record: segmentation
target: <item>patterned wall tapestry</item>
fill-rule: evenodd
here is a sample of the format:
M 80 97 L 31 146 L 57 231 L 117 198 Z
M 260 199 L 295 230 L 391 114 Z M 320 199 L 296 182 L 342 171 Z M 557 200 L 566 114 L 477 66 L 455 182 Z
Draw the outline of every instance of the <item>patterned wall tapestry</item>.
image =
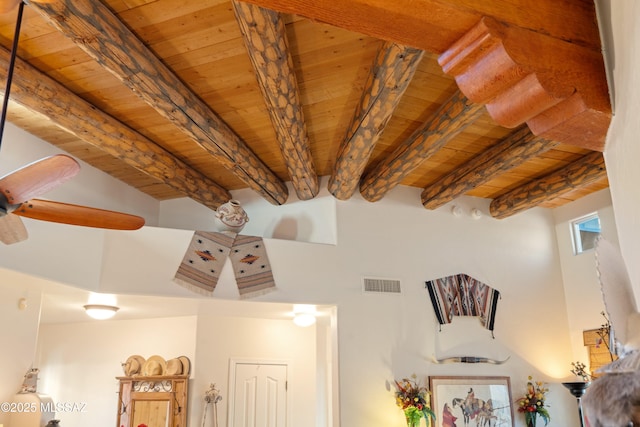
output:
M 174 278 L 175 282 L 195 292 L 210 296 L 212 295 L 225 262 L 229 258 L 232 264 L 240 296 L 242 299 L 254 297 L 275 290 L 275 283 L 262 237 L 240 235 L 232 232 L 215 232 L 195 231 L 188 248 Z
M 428 281 L 426 285 L 433 305 L 436 317 L 440 325 L 451 323 L 453 316 L 477 316 L 484 327 L 493 333 L 497 303 L 500 296 L 500 292 L 481 282 L 465 274 L 458 274 Z

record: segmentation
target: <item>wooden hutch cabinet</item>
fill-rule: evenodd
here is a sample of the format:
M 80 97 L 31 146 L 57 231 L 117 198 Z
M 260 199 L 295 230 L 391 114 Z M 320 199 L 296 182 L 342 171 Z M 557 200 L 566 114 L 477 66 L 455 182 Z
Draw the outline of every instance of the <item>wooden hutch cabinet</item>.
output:
M 160 375 L 158 376 L 146 376 L 116 377 L 119 381 L 119 397 L 117 423 L 117 427 L 137 427 L 143 424 L 149 427 L 187 427 L 188 375 L 178 375 L 168 376 Z

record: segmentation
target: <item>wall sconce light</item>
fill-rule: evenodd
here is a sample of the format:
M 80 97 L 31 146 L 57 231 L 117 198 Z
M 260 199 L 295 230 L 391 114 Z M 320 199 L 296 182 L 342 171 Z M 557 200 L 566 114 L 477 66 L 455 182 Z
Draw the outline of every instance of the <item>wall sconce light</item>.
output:
M 83 306 L 87 314 L 91 317 L 98 320 L 105 320 L 110 318 L 114 316 L 119 309 L 119 307 L 107 305 L 91 304 Z
M 314 305 L 296 304 L 294 307 L 294 313 L 293 322 L 298 326 L 303 327 L 307 327 L 313 325 L 316 321 L 316 313 Z

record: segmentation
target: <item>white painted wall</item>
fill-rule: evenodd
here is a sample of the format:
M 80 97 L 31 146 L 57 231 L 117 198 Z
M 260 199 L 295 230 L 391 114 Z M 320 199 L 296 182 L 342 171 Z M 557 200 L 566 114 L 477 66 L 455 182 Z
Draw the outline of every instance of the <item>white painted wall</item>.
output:
M 18 273 L 2 270 L 0 284 L 0 402 L 11 402 L 14 394 L 18 392 L 22 386 L 25 373 L 32 367 L 37 367 L 35 357 L 40 308 L 41 293 L 39 289 L 34 289 L 27 285 L 32 279 Z M 9 413 L 0 411 L 0 424 L 8 425 Z M 27 305 L 25 309 L 20 309 L 19 302 L 24 298 Z
M 511 378 L 514 398 L 522 394 L 528 374 L 551 383 L 552 427 L 577 423 L 574 398 L 558 383 L 568 377 L 573 354 L 553 215 L 549 210 L 535 209 L 501 221 L 488 217 L 488 200 L 464 198 L 458 202 L 466 214 L 458 218 L 451 215 L 449 207 L 427 212 L 419 203 L 419 190 L 402 187 L 395 190 L 381 202 L 371 204 L 359 198 L 337 204 L 339 245 L 334 246 L 267 238 L 266 244 L 279 291 L 260 297 L 260 301 L 336 304 L 338 309 L 340 425 L 401 426 L 405 424 L 389 386 L 391 380 L 415 373 L 425 380 L 430 375 L 505 375 Z M 137 289 L 162 295 L 185 291 L 172 282 L 173 265 L 177 268 L 190 237 L 189 233 L 150 227 L 141 233 L 119 234 L 105 248 L 102 277 L 118 277 L 109 281 L 109 292 L 132 292 Z M 456 273 L 466 273 L 501 291 L 494 340 L 476 319 L 459 319 L 439 332 L 424 284 L 428 280 Z M 361 288 L 362 276 L 398 278 L 402 281 L 403 295 L 363 295 Z M 431 358 L 461 355 L 483 356 L 509 360 L 505 365 L 437 365 L 430 363 Z M 233 274 L 227 270 L 222 276 L 215 294 L 216 298 L 238 299 Z M 222 370 L 196 378 L 194 384 L 201 388 L 218 379 Z M 209 345 L 195 350 L 200 372 Z M 486 215 L 475 221 L 467 214 L 475 206 Z M 227 363 L 212 363 L 209 369 L 227 370 Z M 516 414 L 516 426 L 523 425 L 521 417 Z M 137 274 L 118 274 L 116 270 Z
M 335 212 L 336 199 L 329 196 L 325 180 L 321 179 L 321 189 L 316 198 L 306 201 L 298 200 L 290 184 L 288 185 L 290 197 L 284 205 L 276 206 L 261 198 L 256 198 L 252 190 L 247 189 L 234 191 L 233 195 L 234 199 L 239 201 L 249 216 L 249 220 L 243 230 L 243 234 L 258 236 L 269 238 L 327 244 L 337 244 L 337 232 Z M 208 208 L 190 199 L 177 199 L 160 202 L 160 221 L 158 225 L 167 228 L 216 231 L 214 220 L 215 212 Z
M 564 426 L 575 423 L 571 399 L 556 383 L 567 374 L 570 356 L 568 325 L 552 217 L 549 211 L 538 209 L 501 221 L 488 218 L 488 200 L 466 198 L 458 201 L 466 215 L 459 218 L 452 217 L 448 206 L 434 212 L 425 211 L 418 202 L 417 190 L 400 188 L 375 205 L 358 199 L 338 205 L 339 243 L 336 252 L 333 278 L 325 282 L 321 275 L 309 288 L 323 288 L 336 297 L 339 313 L 341 403 L 342 425 L 401 426 L 403 421 L 390 392 L 382 387 L 389 381 L 415 373 L 424 379 L 429 375 L 510 375 L 515 397 L 521 393 L 528 374 L 553 383 L 551 398 L 555 403 L 553 425 Z M 464 272 L 499 290 L 502 295 L 496 319 L 495 339 L 474 320 L 444 326 L 439 333 L 424 285 L 425 280 Z M 363 275 L 397 278 L 402 281 L 404 292 L 400 297 L 362 294 L 360 280 Z M 511 359 L 504 365 L 435 365 L 428 362 L 434 355 L 438 357 L 468 355 Z M 475 221 L 467 214 L 475 206 L 486 215 Z M 300 272 L 295 280 L 301 282 L 310 275 Z M 522 425 L 521 417 L 516 416 L 516 425 Z M 296 258 L 292 259 L 296 265 L 305 265 Z M 379 409 L 374 412 L 367 410 L 372 406 Z M 292 250 L 287 257 L 296 257 Z
M 121 365 L 129 356 L 140 355 L 146 358 L 158 354 L 167 360 L 175 357 L 186 356 L 195 364 L 196 333 L 197 321 L 195 316 L 182 317 L 129 320 L 97 321 L 78 323 L 45 324 L 41 326 L 38 344 L 38 365 L 42 373 L 38 389 L 52 397 L 57 404 L 66 403 L 70 408 L 85 407 L 83 412 L 73 410 L 55 415 L 62 425 L 68 427 L 83 427 L 89 425 L 97 427 L 112 427 L 116 425 L 118 402 L 118 382 L 115 377 L 124 375 Z
M 229 393 L 230 385 L 230 360 L 263 362 L 286 362 L 289 366 L 289 397 L 288 406 L 290 426 L 316 426 L 317 411 L 316 404 L 316 327 L 301 328 L 295 325 L 289 320 L 279 320 L 220 316 L 213 312 L 198 316 L 198 325 L 196 358 L 199 362 L 197 371 L 192 386 L 194 393 L 191 403 L 190 426 L 202 426 L 204 391 L 208 389 L 210 383 L 215 383 L 224 399 L 218 405 L 218 425 L 227 427 L 228 417 L 227 409 L 232 398 Z M 207 412 L 207 423 L 204 427 L 214 427 L 212 412 Z M 206 304 L 202 312 L 207 313 Z
M 334 223 L 336 244 L 314 244 L 295 239 L 265 239 L 278 290 L 256 300 L 268 302 L 301 302 L 337 305 L 338 317 L 339 407 L 340 425 L 395 426 L 404 426 L 404 420 L 393 399 L 392 380 L 416 373 L 422 380 L 431 375 L 509 375 L 515 399 L 522 393 L 528 375 L 550 382 L 551 427 L 577 424 L 575 401 L 558 383 L 569 376 L 570 362 L 574 360 L 572 331 L 582 326 L 569 322 L 554 215 L 547 209 L 534 209 L 500 221 L 488 217 L 488 200 L 464 197 L 457 201 L 465 214 L 458 218 L 450 214 L 450 206 L 428 212 L 419 204 L 419 189 L 399 187 L 374 205 L 356 196 L 348 202 L 335 201 L 326 223 L 312 228 L 330 234 Z M 188 244 L 191 230 L 148 227 L 133 233 L 109 232 L 96 235 L 79 227 L 62 233 L 57 225 L 40 222 L 36 236 L 20 246 L 0 247 L 0 266 L 102 292 L 185 296 L 189 293 L 171 280 Z M 456 273 L 466 273 L 501 291 L 494 338 L 473 319 L 459 319 L 439 332 L 423 282 Z M 362 276 L 398 278 L 402 281 L 403 295 L 364 295 L 361 290 Z M 434 357 L 468 355 L 510 359 L 503 365 L 436 365 L 429 362 Z M 231 269 L 225 268 L 215 294 L 216 299 L 236 300 L 238 295 Z M 299 202 L 296 215 L 286 218 L 288 231 L 309 229 L 304 202 Z M 282 219 L 276 211 L 250 208 L 253 223 L 278 224 Z M 200 370 L 204 362 L 199 358 L 215 353 L 211 344 L 201 344 L 198 337 L 193 351 Z M 194 385 L 207 386 L 221 370 L 194 379 Z M 243 192 L 242 203 L 249 208 L 260 204 Z M 469 216 L 471 208 L 479 208 L 485 215 L 476 221 Z M 119 363 L 124 356 L 108 355 L 110 364 Z M 93 333 L 78 331 L 75 339 L 82 340 Z M 516 426 L 523 426 L 522 417 L 516 414 Z M 56 356 L 42 350 L 43 359 Z M 113 411 L 110 403 L 99 411 Z M 190 210 L 178 210 L 185 219 Z M 118 343 L 102 339 L 111 348 Z M 128 346 L 126 354 L 140 351 Z M 73 358 L 69 368 L 78 371 Z M 115 376 L 106 372 L 104 379 Z
M 278 290 L 257 299 L 261 301 L 336 304 L 338 311 L 340 425 L 404 426 L 402 414 L 395 404 L 389 384 L 394 379 L 415 373 L 424 380 L 430 375 L 503 375 L 510 376 L 514 398 L 522 394 L 528 374 L 551 383 L 552 420 L 550 427 L 576 424 L 575 400 L 558 383 L 568 377 L 573 354 L 553 214 L 547 209 L 535 209 L 501 221 L 488 217 L 488 200 L 464 197 L 458 201 L 465 214 L 458 218 L 451 216 L 449 206 L 435 211 L 425 210 L 419 203 L 419 190 L 403 187 L 395 190 L 382 201 L 373 205 L 359 198 L 336 204 L 339 244 L 335 246 L 267 238 L 266 243 Z M 166 295 L 186 292 L 171 280 L 190 238 L 187 231 L 149 227 L 140 233 L 116 234 L 104 247 L 101 278 L 113 278 L 100 284 L 102 290 L 117 293 L 150 293 Z M 456 273 L 466 273 L 501 291 L 494 338 L 474 319 L 459 319 L 439 332 L 424 284 L 428 280 Z M 228 361 L 209 363 L 210 357 L 218 357 L 213 342 L 202 343 L 201 338 L 209 334 L 200 327 L 211 324 L 203 312 L 199 321 L 195 354 L 197 366 L 194 396 L 212 381 L 224 383 L 227 377 L 221 374 L 228 366 Z M 403 295 L 363 295 L 361 288 L 362 276 L 398 278 L 402 281 Z M 510 360 L 503 365 L 437 365 L 430 363 L 431 358 L 460 355 L 483 356 Z M 235 300 L 238 294 L 232 272 L 226 271 L 220 281 L 214 297 Z M 486 215 L 475 221 L 467 214 L 475 206 Z M 59 268 L 73 268 L 74 259 L 68 259 Z M 120 362 L 123 356 L 112 354 L 109 363 Z M 220 346 L 228 343 L 229 335 L 221 335 Z M 141 351 L 128 346 L 125 354 Z M 523 426 L 521 417 L 516 415 L 516 426 Z M 252 352 L 244 350 L 235 354 L 243 356 Z M 9 256 L 0 258 L 1 263 L 6 263 Z M 78 331 L 79 338 L 88 335 Z
M 637 164 L 640 157 L 640 145 L 637 140 L 640 133 L 640 121 L 637 117 L 640 113 L 640 77 L 638 70 L 640 59 L 638 52 L 640 48 L 640 3 L 634 0 L 596 0 L 598 7 L 608 68 L 612 76 L 613 97 L 615 101 L 615 113 L 609 131 L 605 153 L 605 157 L 622 254 L 626 261 L 636 300 L 636 305 L 640 307 L 640 264 L 634 261 L 640 258 L 640 192 L 638 188 L 640 181 L 640 169 Z
M 584 329 L 598 329 L 605 321 L 604 317 L 600 314 L 605 308 L 600 285 L 596 272 L 595 250 L 591 250 L 575 255 L 573 250 L 571 226 L 572 221 L 591 213 L 597 213 L 600 219 L 602 231 L 601 236 L 614 244 L 618 245 L 618 239 L 614 214 L 609 190 L 602 190 L 577 201 L 554 210 L 554 215 L 556 222 L 556 230 L 565 296 L 567 303 L 567 310 L 573 353 L 573 361 L 580 361 L 589 366 L 588 351 L 584 345 L 583 334 Z
M 38 390 L 52 396 L 55 402 L 84 406 L 84 412 L 57 413 L 56 417 L 65 426 L 78 427 L 90 424 L 97 427 L 112 427 L 116 421 L 117 396 L 118 384 L 115 378 L 124 374 L 120 366 L 130 355 L 139 354 L 146 358 L 156 354 L 168 359 L 184 355 L 192 361 L 188 415 L 189 425 L 202 427 L 205 391 L 214 382 L 224 398 L 218 405 L 218 425 L 227 425 L 227 409 L 230 401 L 229 390 L 229 363 L 231 359 L 286 362 L 289 366 L 290 418 L 292 425 L 326 425 L 325 414 L 318 414 L 315 406 L 309 402 L 323 401 L 326 396 L 317 396 L 319 384 L 326 379 L 317 379 L 318 361 L 325 356 L 318 356 L 316 339 L 330 325 L 326 321 L 305 329 L 295 326 L 290 320 L 243 317 L 220 314 L 215 304 L 204 302 L 200 308 L 201 314 L 196 316 L 159 318 L 136 320 L 48 324 L 43 324 L 40 329 L 37 365 L 42 372 Z M 208 409 L 206 426 L 214 426 L 212 408 Z M 320 402 L 319 409 L 326 410 L 327 403 Z

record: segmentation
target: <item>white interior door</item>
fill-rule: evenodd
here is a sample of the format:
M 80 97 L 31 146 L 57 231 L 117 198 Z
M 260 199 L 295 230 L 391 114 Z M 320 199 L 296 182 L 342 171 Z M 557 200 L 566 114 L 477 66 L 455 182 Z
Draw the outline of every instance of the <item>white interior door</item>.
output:
M 236 363 L 235 370 L 233 413 L 230 427 L 286 427 L 287 364 Z

